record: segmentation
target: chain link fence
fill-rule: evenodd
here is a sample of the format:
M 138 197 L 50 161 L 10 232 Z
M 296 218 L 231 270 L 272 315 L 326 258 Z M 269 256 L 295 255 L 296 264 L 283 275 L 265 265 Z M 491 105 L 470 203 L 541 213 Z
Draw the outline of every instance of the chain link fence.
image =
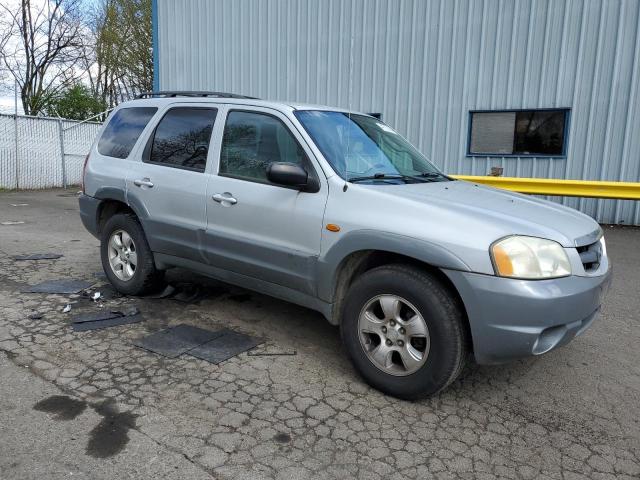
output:
M 102 124 L 95 122 L 82 122 L 50 118 L 0 114 L 0 189 L 39 189 L 80 184 L 83 162 Z

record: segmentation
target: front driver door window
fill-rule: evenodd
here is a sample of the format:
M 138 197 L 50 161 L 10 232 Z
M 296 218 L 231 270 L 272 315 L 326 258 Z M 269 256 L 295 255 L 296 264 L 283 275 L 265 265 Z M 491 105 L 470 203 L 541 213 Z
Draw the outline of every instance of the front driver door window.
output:
M 272 116 L 243 111 L 231 111 L 228 115 L 223 137 L 219 171 L 222 175 L 264 183 L 268 183 L 266 173 L 268 165 L 273 162 L 287 162 L 299 164 L 305 167 L 307 162 L 305 152 L 286 126 L 277 118 Z

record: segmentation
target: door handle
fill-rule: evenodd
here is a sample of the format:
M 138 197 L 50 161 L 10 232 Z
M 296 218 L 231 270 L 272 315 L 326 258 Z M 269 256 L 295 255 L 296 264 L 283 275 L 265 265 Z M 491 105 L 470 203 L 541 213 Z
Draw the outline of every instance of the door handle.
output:
M 212 199 L 218 203 L 220 203 L 224 206 L 228 206 L 237 204 L 237 200 L 233 197 L 231 193 L 227 192 L 223 193 L 224 194 L 218 193 L 212 195 Z
M 142 178 L 144 179 L 140 179 L 134 180 L 133 184 L 140 187 L 145 186 L 151 188 L 155 185 L 149 180 L 151 179 L 147 178 Z

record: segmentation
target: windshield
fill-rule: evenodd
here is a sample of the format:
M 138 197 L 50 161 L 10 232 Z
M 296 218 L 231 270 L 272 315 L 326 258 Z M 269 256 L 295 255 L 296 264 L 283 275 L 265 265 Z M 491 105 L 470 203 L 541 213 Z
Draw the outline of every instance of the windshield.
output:
M 425 181 L 445 181 L 449 180 L 414 147 L 395 131 L 380 121 L 370 116 L 331 111 L 301 110 L 294 113 L 337 174 L 347 181 L 366 181 L 391 183 Z

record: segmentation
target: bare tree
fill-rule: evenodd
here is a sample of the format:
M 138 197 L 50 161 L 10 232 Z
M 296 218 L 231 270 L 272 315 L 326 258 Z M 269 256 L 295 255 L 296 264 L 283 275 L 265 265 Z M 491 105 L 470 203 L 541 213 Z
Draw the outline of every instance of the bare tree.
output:
M 151 90 L 153 83 L 151 0 L 103 0 L 98 4 L 91 23 L 91 40 L 87 41 L 82 60 L 88 71 L 88 79 L 93 93 L 102 103 L 111 107 L 139 92 Z
M 22 103 L 25 113 L 29 115 L 38 115 L 60 91 L 70 86 L 84 72 L 79 71 L 82 43 L 82 24 L 80 10 L 80 0 L 35 0 L 21 0 L 17 1 L 2 0 L 0 4 L 0 61 L 5 69 L 18 83 Z

